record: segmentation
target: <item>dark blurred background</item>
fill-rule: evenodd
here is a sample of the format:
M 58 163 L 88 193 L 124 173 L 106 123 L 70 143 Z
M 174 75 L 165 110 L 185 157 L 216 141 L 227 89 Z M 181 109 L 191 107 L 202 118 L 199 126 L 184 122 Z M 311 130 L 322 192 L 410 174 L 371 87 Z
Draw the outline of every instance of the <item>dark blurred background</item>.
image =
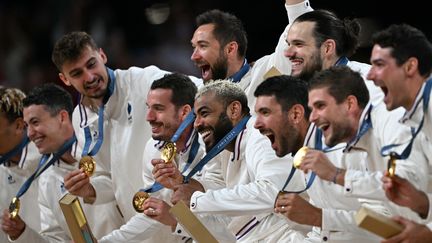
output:
M 12 0 L 0 0 L 0 85 L 22 88 L 26 92 L 36 85 L 45 82 L 55 82 L 60 83 L 55 66 L 51 63 L 51 50 L 56 40 L 65 33 L 74 30 L 83 30 L 89 32 L 108 55 L 108 66 L 115 68 L 127 68 L 131 66 L 146 66 L 154 64 L 164 69 L 196 75 L 200 75 L 190 60 L 191 50 L 190 41 L 195 27 L 194 22 L 195 16 L 208 9 L 218 8 L 233 13 L 243 20 L 249 39 L 249 44 L 247 57 L 250 62 L 273 51 L 279 37 L 287 23 L 284 0 L 252 1 L 238 0 L 202 1 L 196 0 L 144 0 L 118 1 L 84 0 L 42 0 L 38 1 Z M 427 8 L 416 2 L 404 5 L 385 0 L 381 2 L 368 0 L 358 1 L 333 1 L 311 0 L 312 7 L 316 9 L 323 8 L 334 11 L 341 17 L 358 18 L 362 24 L 361 47 L 352 59 L 368 63 L 371 47 L 369 41 L 370 35 L 375 31 L 383 28 L 392 23 L 408 23 L 422 30 L 430 37 L 430 31 L 427 18 Z

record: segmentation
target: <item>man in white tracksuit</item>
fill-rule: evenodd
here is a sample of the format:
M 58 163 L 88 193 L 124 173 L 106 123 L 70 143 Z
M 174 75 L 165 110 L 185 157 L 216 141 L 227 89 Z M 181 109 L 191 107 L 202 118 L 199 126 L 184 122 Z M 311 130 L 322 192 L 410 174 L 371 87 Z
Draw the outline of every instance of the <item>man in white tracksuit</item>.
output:
M 313 171 L 319 178 L 308 191 L 314 205 L 322 209 L 309 214 L 311 220 L 315 218 L 314 222 L 308 221 L 303 223 L 315 225 L 314 230 L 308 234 L 307 240 L 313 242 L 328 241 L 332 242 L 347 241 L 365 242 L 365 238 L 360 229 L 356 226 L 353 216 L 360 205 L 367 206 L 383 214 L 395 214 L 397 209 L 378 198 L 367 193 L 371 191 L 377 193 L 382 187 L 375 177 L 387 168 L 387 161 L 380 153 L 381 147 L 390 143 L 406 142 L 410 131 L 397 123 L 390 112 L 386 118 L 382 114 L 382 106 L 372 107 L 368 100 L 368 92 L 359 73 L 343 67 L 333 67 L 322 71 L 311 80 L 311 86 L 309 90 L 309 105 L 312 109 L 310 121 L 315 123 L 323 132 L 326 145 L 331 147 L 343 142 L 349 143 L 344 149 L 344 157 L 340 160 L 333 161 L 331 157 L 318 150 L 308 150 L 300 169 L 306 171 Z M 425 175 L 426 159 L 421 151 L 416 151 L 411 154 L 412 161 L 398 161 L 397 173 L 411 179 L 417 183 L 419 187 L 425 187 L 427 179 Z M 291 205 L 298 202 L 295 197 L 284 195 L 279 205 L 283 212 L 288 208 L 293 211 L 300 209 Z M 341 205 L 350 201 L 332 196 L 330 192 L 336 193 L 340 195 L 355 194 L 354 199 L 358 199 L 357 203 Z M 359 186 L 356 181 L 349 183 L 349 174 L 358 175 L 357 179 L 364 183 Z M 395 129 L 388 130 L 389 126 Z M 337 164 L 341 160 L 343 164 Z M 349 103 L 353 105 L 346 106 Z M 338 91 L 334 90 L 339 87 Z M 380 114 L 379 118 L 376 113 Z M 367 198 L 378 199 L 373 200 Z
M 165 164 L 165 161 L 160 161 L 161 155 L 161 151 L 166 142 L 170 142 L 180 125 L 187 117 L 192 110 L 195 94 L 197 89 L 194 83 L 186 76 L 176 73 L 166 75 L 160 79 L 154 81 L 147 96 L 146 104 L 148 108 L 147 117 L 147 121 L 152 127 L 152 137 L 146 144 L 142 166 L 143 170 L 142 174 L 144 183 L 142 184 L 140 189 L 150 189 L 149 194 L 153 197 L 162 199 L 169 202 L 172 194 L 172 186 L 169 182 L 162 184 L 163 188 L 157 191 L 151 188 L 158 188 L 154 186 L 155 180 L 152 173 L 153 169 L 153 163 L 159 162 Z M 117 230 L 99 240 L 98 242 L 141 242 L 146 239 L 150 238 L 156 233 L 161 233 L 161 228 L 165 228 L 163 235 L 159 236 L 161 240 L 173 242 L 184 242 L 190 238 L 172 235 L 170 228 L 143 214 L 137 214 L 126 224 Z M 179 169 L 185 173 L 190 171 L 204 155 L 204 146 L 191 122 L 184 130 L 175 142 L 177 151 L 173 159 L 169 165 Z
M 322 149 L 322 136 L 315 124 L 309 122 L 309 116 L 310 110 L 307 105 L 308 99 L 307 82 L 290 76 L 283 75 L 274 77 L 267 79 L 259 85 L 255 93 L 257 100 L 255 107 L 257 118 L 254 126 L 263 134 L 267 136 L 272 143 L 272 147 L 278 156 L 284 156 L 290 153 L 298 157 L 297 153 L 303 153 L 299 149 L 303 146 L 313 149 Z M 283 214 L 298 223 L 315 226 L 319 226 L 324 225 L 325 220 L 332 222 L 340 221 L 336 215 L 328 218 L 314 217 L 321 211 L 330 211 L 355 210 L 361 205 L 357 198 L 348 198 L 344 197 L 339 187 L 327 182 L 323 183 L 319 178 L 314 177 L 310 171 L 306 174 L 291 168 L 290 175 L 305 175 L 304 185 L 301 191 L 293 191 L 288 189 L 284 189 L 285 195 L 279 195 L 275 205 L 275 212 Z M 344 233 L 346 241 L 356 239 L 358 241 L 369 242 L 377 237 L 360 231 L 355 233 L 348 233 L 346 229 L 338 228 L 339 234 Z M 340 145 L 333 151 L 327 151 L 326 156 L 330 158 L 333 164 L 341 165 L 343 156 Z M 287 210 L 286 200 L 287 196 L 293 198 L 304 206 L 301 209 Z M 297 195 L 305 190 L 310 198 L 310 203 L 298 196 Z M 323 233 L 322 237 L 322 241 L 328 240 L 328 233 Z M 326 187 L 319 195 L 317 188 Z M 285 183 L 289 186 L 291 181 L 288 177 Z
M 22 101 L 26 95 L 22 91 L 12 88 L 4 88 L 0 87 L 0 162 L 0 213 L 7 209 L 11 200 L 15 197 L 21 186 L 25 181 L 35 170 L 41 157 L 34 144 L 28 142 L 26 133 L 22 110 Z M 40 212 L 34 203 L 34 198 L 38 198 L 38 184 L 36 181 L 21 198 L 21 205 L 20 216 L 27 222 L 29 226 L 37 231 L 40 231 Z M 2 231 L 0 231 L 0 242 L 7 242 L 7 235 Z
M 432 120 L 430 100 L 426 100 L 430 97 L 430 76 L 432 65 L 432 45 L 424 33 L 414 27 L 405 24 L 393 25 L 375 34 L 372 38 L 373 47 L 370 60 L 372 65 L 367 77 L 374 81 L 376 85 L 382 89 L 385 94 L 384 102 L 388 110 L 392 110 L 402 106 L 406 112 L 399 121 L 419 132 L 413 143 L 417 142 L 425 146 L 424 151 L 430 151 L 432 132 L 431 120 Z M 432 238 L 432 194 L 428 191 L 421 190 L 407 180 L 398 177 L 390 178 L 386 175 L 383 179 L 386 194 L 390 200 L 400 205 L 410 208 L 424 218 L 427 226 L 416 223 L 403 217 L 396 218 L 397 222 L 405 226 L 405 231 L 389 239 L 386 243 L 400 242 L 405 240 L 415 242 L 430 242 Z
M 25 222 L 19 217 L 15 219 L 10 219 L 7 215 L 3 214 L 3 221 L 13 221 L 16 223 L 8 225 L 16 229 L 10 229 L 12 233 L 19 232 L 18 234 L 12 235 L 8 233 L 13 242 L 65 242 L 71 240 L 69 229 L 59 205 L 59 201 L 66 193 L 63 183 L 63 176 L 73 170 L 77 168 L 78 164 L 75 158 L 77 146 L 75 142 L 74 132 L 70 118 L 73 110 L 73 105 L 71 97 L 69 93 L 60 87 L 52 84 L 48 84 L 34 88 L 29 95 L 24 100 L 24 119 L 27 125 L 29 139 L 34 142 L 38 148 L 40 153 L 49 156 L 43 165 L 38 169 L 39 181 L 39 205 L 41 212 L 41 228 L 40 232 L 25 226 Z M 120 214 L 115 208 L 115 204 L 111 203 L 107 204 L 94 206 L 88 205 L 83 205 L 83 209 L 89 224 L 95 237 L 99 237 L 121 226 Z
M 65 177 L 65 186 L 72 193 L 84 197 L 86 202 L 100 203 L 116 199 L 123 214 L 126 223 L 135 213 L 130 205 L 131 196 L 142 186 L 141 175 L 133 172 L 139 171 L 141 165 L 136 163 L 136 159 L 141 157 L 135 153 L 143 150 L 138 147 L 142 141 L 146 141 L 150 134 L 150 130 L 147 124 L 140 122 L 144 116 L 146 108 L 143 104 L 145 103 L 145 95 L 151 82 L 166 73 L 153 66 L 144 69 L 132 68 L 127 71 L 115 70 L 116 82 L 112 97 L 107 100 L 103 128 L 105 140 L 99 152 L 95 156 L 97 163 L 105 163 L 104 168 L 109 168 L 112 173 L 111 178 L 96 178 L 92 179 L 92 186 L 88 184 L 89 180 L 82 172 L 77 171 Z M 85 62 L 81 62 L 80 67 L 69 64 L 78 64 L 76 56 L 70 59 L 74 61 L 63 65 L 64 60 L 54 57 L 58 54 L 53 55 L 53 59 L 61 73 L 60 78 L 68 85 L 72 85 L 85 97 L 75 111 L 73 120 L 78 140 L 84 140 L 83 128 L 89 127 L 94 140 L 99 136 L 97 108 L 101 105 L 108 86 L 108 74 L 103 65 L 106 61 L 106 57 L 101 49 L 97 49 L 95 45 L 88 45 L 92 49 L 93 59 L 98 71 L 93 67 L 85 67 Z M 256 63 L 242 83 L 245 90 L 249 85 L 253 77 L 258 81 L 262 80 L 264 73 L 277 62 L 289 63 L 279 52 L 277 60 L 269 56 Z M 310 8 L 307 0 L 302 4 L 296 4 L 295 9 L 302 13 Z M 280 38 L 279 44 L 285 45 L 284 39 Z M 127 167 L 118 161 L 128 161 Z M 57 52 L 64 48 L 58 43 Z M 91 58 L 92 54 L 85 57 L 81 52 L 81 58 Z M 114 187 L 114 196 L 110 192 L 110 187 Z M 81 84 L 83 78 L 90 80 Z M 199 80 L 193 79 L 196 84 L 200 85 Z M 79 76 L 75 76 L 76 70 L 80 71 Z M 287 67 L 280 70 L 289 70 Z M 296 16 L 295 11 L 291 16 Z M 89 99 L 88 97 L 99 97 Z M 92 146 L 96 142 L 92 141 Z
M 200 90 L 195 101 L 195 111 L 197 116 L 195 126 L 203 137 L 208 155 L 215 148 L 224 149 L 218 157 L 226 187 L 218 190 L 196 191 L 189 191 L 187 183 L 177 187 L 172 199 L 173 202 L 184 201 L 189 204 L 191 211 L 197 215 L 214 235 L 218 240 L 223 239 L 226 243 L 227 235 L 218 235 L 217 229 L 223 226 L 214 223 L 216 218 L 232 217 L 232 220 L 228 226 L 229 230 L 234 234 L 238 242 L 297 242 L 303 240 L 304 235 L 296 230 L 299 226 L 272 212 L 275 198 L 288 175 L 288 170 L 291 166 L 290 160 L 285 158 L 278 158 L 273 151 L 267 138 L 259 133 L 254 127 L 254 118 L 249 119 L 249 111 L 245 94 L 237 85 L 226 81 L 219 81 L 205 86 Z M 144 204 L 148 207 L 163 211 L 168 207 L 162 202 L 149 201 Z M 186 233 L 180 225 L 176 225 L 176 220 L 158 219 L 164 222 L 168 222 L 173 228 L 177 226 L 175 233 Z M 300 177 L 296 177 L 290 186 L 294 190 L 299 190 L 302 182 Z M 227 134 L 233 134 L 231 142 L 221 138 Z

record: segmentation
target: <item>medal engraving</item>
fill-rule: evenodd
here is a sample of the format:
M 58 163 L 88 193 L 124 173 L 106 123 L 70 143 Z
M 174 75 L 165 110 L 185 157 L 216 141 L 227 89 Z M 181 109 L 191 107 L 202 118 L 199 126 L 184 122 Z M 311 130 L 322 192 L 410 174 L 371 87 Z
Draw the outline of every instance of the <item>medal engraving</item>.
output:
M 14 219 L 18 214 L 20 209 L 20 200 L 16 197 L 14 197 L 11 202 L 9 206 L 9 208 L 10 218 Z
M 96 163 L 94 159 L 90 156 L 83 156 L 80 161 L 79 164 L 79 169 L 83 168 L 85 175 L 86 173 L 88 177 L 90 177 L 92 176 L 94 172 L 96 167 Z
M 143 205 L 145 201 L 146 200 L 151 196 L 147 193 L 143 191 L 138 191 L 134 196 L 132 202 L 133 206 L 136 211 L 136 212 L 141 213 L 144 211 Z
M 306 154 L 308 150 L 308 147 L 304 146 L 305 147 L 300 148 L 296 153 L 293 159 L 293 166 L 298 169 L 303 161 L 304 157 Z
M 173 158 L 175 156 L 176 150 L 176 146 L 175 144 L 171 142 L 167 142 L 163 148 L 161 154 L 161 159 L 162 159 L 166 162 L 164 163 L 169 163 Z

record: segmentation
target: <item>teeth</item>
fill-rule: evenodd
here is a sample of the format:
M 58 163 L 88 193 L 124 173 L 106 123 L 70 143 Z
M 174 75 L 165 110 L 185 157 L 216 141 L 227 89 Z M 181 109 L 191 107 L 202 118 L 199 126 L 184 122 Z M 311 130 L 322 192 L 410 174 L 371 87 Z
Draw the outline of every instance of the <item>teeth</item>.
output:
M 322 124 L 317 127 L 321 129 L 322 129 L 328 126 L 326 124 Z

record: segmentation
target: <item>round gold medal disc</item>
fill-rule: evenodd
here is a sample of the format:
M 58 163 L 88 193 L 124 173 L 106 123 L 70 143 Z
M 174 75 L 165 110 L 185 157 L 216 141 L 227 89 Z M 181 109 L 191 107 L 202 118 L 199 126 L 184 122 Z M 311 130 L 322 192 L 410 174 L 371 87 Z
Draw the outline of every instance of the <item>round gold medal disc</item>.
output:
M 95 160 L 90 156 L 83 156 L 80 161 L 79 164 L 79 169 L 83 168 L 84 169 L 84 173 L 87 174 L 88 177 L 91 177 L 95 170 L 96 164 Z
M 141 213 L 144 211 L 143 206 L 144 202 L 151 196 L 147 193 L 142 191 L 138 191 L 134 196 L 132 202 L 133 206 L 136 211 L 136 212 Z
M 163 148 L 161 154 L 161 159 L 162 159 L 166 162 L 164 163 L 169 163 L 173 158 L 175 156 L 176 150 L 176 146 L 175 144 L 171 142 L 167 142 Z
M 293 165 L 295 168 L 299 168 L 299 167 L 303 160 L 308 150 L 308 147 L 304 146 L 305 147 L 300 148 L 296 153 L 293 159 Z
M 9 206 L 9 210 L 10 216 L 13 220 L 18 214 L 20 209 L 20 200 L 16 197 L 14 197 L 11 202 Z

